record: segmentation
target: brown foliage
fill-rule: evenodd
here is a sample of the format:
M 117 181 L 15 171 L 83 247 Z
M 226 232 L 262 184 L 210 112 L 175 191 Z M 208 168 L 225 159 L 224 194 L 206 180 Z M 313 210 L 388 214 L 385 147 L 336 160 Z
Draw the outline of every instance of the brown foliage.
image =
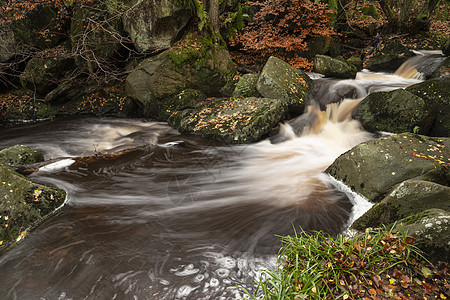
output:
M 248 4 L 259 6 L 260 10 L 255 14 L 253 19 L 244 30 L 242 35 L 238 36 L 238 42 L 242 43 L 244 50 L 263 60 L 267 59 L 271 55 L 275 55 L 290 63 L 295 67 L 300 68 L 307 69 L 312 66 L 311 62 L 308 62 L 306 58 L 299 56 L 303 52 L 308 50 L 307 39 L 316 36 L 330 37 L 335 32 L 329 27 L 332 16 L 327 4 L 298 0 L 265 0 L 260 2 L 248 2 Z

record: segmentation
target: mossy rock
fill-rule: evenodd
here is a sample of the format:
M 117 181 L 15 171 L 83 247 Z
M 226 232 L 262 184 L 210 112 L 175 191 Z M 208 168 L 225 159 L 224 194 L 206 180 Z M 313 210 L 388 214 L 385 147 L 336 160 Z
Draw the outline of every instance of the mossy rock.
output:
M 19 52 L 17 48 L 15 37 L 14 33 L 10 25 L 0 24 L 0 62 L 5 62 L 11 59 L 12 58 Z
M 188 26 L 190 20 L 193 16 L 195 11 L 195 7 L 192 1 L 165 0 L 159 1 L 147 1 L 121 0 L 108 0 L 110 7 L 115 8 L 124 13 L 122 17 L 123 27 L 138 51 L 143 52 L 159 51 L 170 48 L 179 38 L 182 34 L 184 29 Z
M 332 58 L 328 56 L 324 55 L 316 55 L 314 59 L 314 71 L 321 74 L 325 75 L 326 77 L 347 78 L 355 78 L 357 72 L 357 68 L 353 65 L 343 60 Z
M 48 94 L 47 96 L 53 96 L 49 99 L 45 98 L 50 102 L 36 101 L 31 98 L 26 102 L 11 106 L 1 117 L 0 122 L 12 122 L 24 120 L 34 121 L 43 119 L 81 115 L 88 115 L 114 117 L 131 117 L 142 116 L 137 113 L 138 107 L 134 100 L 124 92 L 115 88 L 98 89 L 96 86 L 82 85 L 81 82 L 71 82 L 70 84 L 64 83 L 60 85 L 61 89 L 57 88 L 57 92 Z
M 42 154 L 24 145 L 15 145 L 15 146 L 0 150 L 0 162 L 9 165 L 20 165 L 33 164 L 44 160 Z
M 35 91 L 40 95 L 45 95 L 53 89 L 57 87 L 57 80 L 63 79 L 67 72 L 69 72 L 74 69 L 74 60 L 71 58 L 64 58 L 64 57 L 55 59 L 51 58 L 45 58 L 35 57 L 29 60 L 23 73 L 21 76 L 21 82 L 23 87 L 30 90 Z
M 60 43 L 65 38 L 64 31 L 66 29 L 60 27 L 56 20 L 57 12 L 49 7 L 43 7 L 36 10 L 34 10 L 28 13 L 26 18 L 21 19 L 12 23 L 12 29 L 14 33 L 16 43 L 31 46 L 38 49 L 46 49 L 54 47 Z M 49 30 L 52 34 L 48 36 L 45 36 L 39 33 L 45 30 Z
M 258 92 L 264 97 L 270 99 L 280 99 L 287 105 L 290 112 L 295 115 L 300 115 L 303 111 L 310 91 L 313 85 L 313 81 L 304 73 L 285 62 L 275 57 L 271 56 L 266 63 L 258 79 L 257 86 Z
M 235 89 L 233 93 L 233 97 L 237 98 L 240 97 L 259 97 L 261 96 L 256 87 L 257 86 L 257 82 L 259 78 L 259 74 L 246 74 L 241 76 L 240 76 L 236 85 Z
M 174 112 L 197 107 L 198 105 L 206 100 L 206 95 L 200 91 L 192 89 L 186 89 L 164 102 L 165 106 L 166 107 L 162 107 L 162 111 L 158 114 L 164 119 L 168 119 L 172 114 Z
M 450 88 L 449 90 L 450 82 L 450 77 L 440 77 L 442 78 L 431 79 L 408 87 L 405 90 L 421 98 L 425 102 L 428 111 L 432 111 L 434 117 L 432 126 L 428 134 L 432 136 L 441 136 L 446 137 L 450 136 Z
M 379 72 L 379 71 L 390 72 L 394 72 L 409 58 L 416 55 L 406 47 L 399 43 L 394 41 L 392 41 L 387 43 L 379 53 L 370 58 L 367 62 L 366 66 L 368 70 Z
M 356 67 L 357 71 L 361 71 L 363 68 L 363 63 L 362 59 L 358 56 L 352 56 L 346 60 L 347 62 L 348 63 Z
M 108 5 L 103 2 L 94 1 L 94 2 L 81 5 L 77 4 L 75 8 L 71 22 L 71 27 L 70 36 L 73 50 L 82 55 L 76 58 L 77 66 L 85 68 L 92 72 L 98 68 L 98 64 L 106 63 L 105 61 L 115 56 L 121 48 L 122 37 L 120 16 L 116 11 L 113 13 L 109 12 Z M 98 27 L 92 26 L 93 22 L 103 25 Z
M 149 58 L 140 63 L 127 77 L 125 86 L 127 94 L 137 102 L 143 114 L 149 117 L 153 117 L 164 121 L 166 114 L 160 115 L 160 112 L 165 110 L 170 104 L 171 99 L 182 91 L 188 89 L 195 89 L 207 95 L 217 95 L 226 84 L 234 78 L 236 70 L 230 56 L 229 52 L 222 46 L 213 44 L 211 39 L 207 37 L 190 36 L 186 38 L 186 42 L 187 46 L 170 49 L 154 57 Z
M 439 209 L 429 209 L 404 219 L 400 220 L 394 230 L 398 232 L 403 232 L 414 237 L 417 247 L 423 251 L 427 255 L 426 257 L 433 263 L 443 262 L 450 263 L 450 214 L 449 210 Z
M 424 134 L 430 133 L 434 121 L 433 110 L 422 98 L 402 89 L 386 92 L 379 92 L 371 93 L 359 103 L 352 113 L 352 118 L 360 121 L 364 128 L 370 132 L 383 131 L 393 133 L 412 132 L 419 127 L 419 133 Z
M 282 101 L 278 99 L 272 99 L 249 97 L 251 98 L 231 98 L 211 100 L 193 109 L 187 109 L 180 112 L 174 112 L 167 122 L 182 133 L 186 133 L 195 134 L 214 139 L 228 144 L 247 143 L 257 141 L 271 130 L 281 119 L 285 114 L 287 110 L 287 105 Z
M 353 229 L 363 230 L 368 227 L 379 227 L 382 225 L 389 225 L 401 220 L 418 214 L 428 209 L 435 208 L 450 211 L 450 188 L 442 185 L 427 181 L 413 180 L 406 180 L 393 188 L 391 192 L 379 203 L 374 206 L 352 224 Z
M 343 182 L 354 191 L 375 203 L 381 201 L 394 186 L 408 179 L 413 179 L 429 181 L 449 186 L 450 180 L 448 172 L 450 152 L 450 138 L 435 138 L 409 133 L 401 134 L 378 138 L 360 144 L 340 156 L 327 168 L 326 173 Z
M 0 249 L 4 248 L 23 237 L 26 232 L 63 204 L 66 196 L 65 191 L 54 187 L 50 187 L 35 183 L 23 176 L 15 172 L 0 161 Z

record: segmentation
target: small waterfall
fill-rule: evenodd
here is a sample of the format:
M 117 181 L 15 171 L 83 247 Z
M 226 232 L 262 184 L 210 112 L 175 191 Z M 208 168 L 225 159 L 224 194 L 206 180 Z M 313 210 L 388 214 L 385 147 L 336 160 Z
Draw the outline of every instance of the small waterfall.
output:
M 443 55 L 435 54 L 429 54 L 420 52 L 416 52 L 416 56 L 409 59 L 405 62 L 398 68 L 394 74 L 408 79 L 415 79 L 424 80 L 430 77 L 435 70 L 440 66 L 444 59 Z

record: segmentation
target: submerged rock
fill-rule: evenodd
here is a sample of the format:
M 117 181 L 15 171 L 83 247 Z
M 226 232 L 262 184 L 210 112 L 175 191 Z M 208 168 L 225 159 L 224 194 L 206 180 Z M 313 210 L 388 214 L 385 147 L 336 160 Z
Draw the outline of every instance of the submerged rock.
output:
M 182 133 L 187 133 L 196 134 L 215 139 L 229 144 L 236 143 L 245 143 L 257 141 L 264 135 L 268 133 L 280 120 L 285 114 L 287 110 L 287 105 L 282 101 L 278 99 L 271 99 L 250 97 L 252 98 L 226 99 L 218 99 L 207 102 L 193 109 L 187 109 L 180 112 L 176 112 L 169 118 L 168 122 Z
M 287 63 L 277 58 L 272 56 L 267 61 L 261 73 L 257 82 L 257 90 L 263 97 L 271 99 L 280 99 L 287 105 L 290 112 L 297 115 L 303 112 L 309 93 L 313 84 L 312 80 L 303 72 L 294 68 Z
M 0 249 L 4 248 L 22 237 L 26 234 L 26 230 L 34 226 L 46 216 L 53 212 L 57 208 L 63 204 L 66 195 L 65 191 L 54 187 L 50 187 L 35 183 L 23 176 L 17 173 L 1 162 L 0 163 Z
M 374 206 L 352 224 L 352 228 L 363 230 L 368 227 L 378 227 L 382 225 L 389 225 L 400 220 L 417 214 L 428 209 L 435 208 L 450 211 L 450 188 L 442 185 L 431 182 L 418 180 L 406 180 L 398 185 L 379 203 Z
M 378 138 L 358 145 L 340 156 L 327 168 L 326 172 L 347 185 L 354 191 L 362 195 L 372 202 L 378 202 L 396 185 L 408 179 L 426 180 L 446 185 L 450 184 L 450 177 L 448 173 L 448 166 L 450 166 L 450 138 L 434 138 L 408 133 L 401 134 Z
M 9 165 L 18 165 L 33 164 L 38 162 L 42 162 L 44 159 L 42 154 L 26 146 L 22 145 L 18 145 L 0 150 L 0 162 Z
M 405 230 L 408 235 L 412 235 L 415 239 L 417 247 L 426 253 L 428 258 L 434 263 L 440 261 L 450 263 L 450 214 L 449 210 L 437 209 L 429 209 L 399 221 L 399 223 L 394 230 L 399 231 Z
M 353 65 L 348 62 L 344 61 L 324 55 L 316 55 L 314 59 L 314 71 L 321 74 L 325 75 L 326 77 L 347 78 L 355 78 L 357 71 L 357 67 Z

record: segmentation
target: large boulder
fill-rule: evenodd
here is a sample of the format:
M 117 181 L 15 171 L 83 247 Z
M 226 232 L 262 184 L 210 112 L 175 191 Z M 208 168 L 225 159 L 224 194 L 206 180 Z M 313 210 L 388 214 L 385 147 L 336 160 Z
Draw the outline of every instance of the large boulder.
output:
M 23 176 L 17 173 L 1 162 L 0 163 L 0 201 L 0 249 L 4 248 L 22 238 L 27 232 L 32 227 L 63 204 L 66 196 L 65 191 L 54 187 L 50 187 L 35 183 Z
M 18 165 L 33 164 L 44 160 L 42 154 L 24 145 L 15 145 L 15 146 L 7 148 L 0 150 L 0 162 L 9 165 Z
M 280 99 L 287 105 L 290 112 L 297 115 L 303 112 L 309 92 L 313 84 L 312 80 L 303 72 L 291 66 L 287 63 L 273 56 L 268 59 L 262 71 L 257 82 L 257 90 L 263 97 L 271 99 Z
M 432 112 L 422 98 L 402 89 L 386 92 L 379 92 L 371 93 L 359 103 L 352 113 L 352 118 L 360 121 L 364 128 L 370 132 L 383 131 L 394 133 L 411 132 L 416 128 L 420 128 L 420 133 L 425 134 L 429 133 L 433 124 L 433 119 Z
M 111 4 L 111 6 L 116 7 L 125 12 L 122 18 L 124 30 L 126 31 L 133 42 L 137 50 L 142 52 L 149 51 L 155 51 L 167 49 L 175 42 L 192 17 L 195 10 L 190 1 L 166 0 L 157 1 L 143 0 L 126 0 L 122 1 L 116 0 L 108 0 Z
M 16 45 L 15 36 L 11 26 L 9 25 L 1 25 L 0 23 L 0 62 L 5 62 L 11 59 L 18 52 L 16 48 Z
M 408 133 L 401 134 L 378 138 L 358 145 L 340 156 L 327 168 L 326 172 L 347 185 L 354 191 L 362 195 L 372 202 L 380 202 L 392 187 L 408 179 L 414 179 L 430 181 L 445 185 L 450 184 L 450 178 L 448 171 L 450 152 L 450 138 L 434 138 Z
M 96 70 L 98 66 L 103 64 L 110 58 L 117 54 L 122 45 L 123 40 L 121 30 L 121 25 L 120 15 L 117 11 L 108 10 L 109 6 L 104 1 L 95 1 L 76 5 L 71 22 L 70 36 L 72 44 L 72 50 L 78 55 L 76 61 L 78 65 L 87 69 L 92 72 Z
M 392 41 L 382 46 L 383 47 L 380 52 L 373 56 L 369 58 L 366 64 L 366 68 L 372 71 L 380 72 L 378 71 L 392 72 L 396 71 L 408 58 L 415 56 L 415 54 L 406 47 L 399 43 L 394 41 Z
M 442 136 L 446 137 L 450 136 L 450 87 L 450 77 L 442 77 L 440 78 L 432 79 L 407 87 L 406 91 L 411 93 L 423 99 L 427 107 L 427 110 L 432 112 L 433 120 L 432 126 L 427 135 L 436 136 Z
M 168 103 L 170 99 L 182 91 L 188 89 L 193 89 L 198 90 L 208 95 L 212 95 L 220 93 L 220 89 L 226 85 L 228 81 L 232 80 L 236 72 L 229 53 L 225 48 L 214 45 L 205 37 L 187 37 L 186 46 L 170 49 L 154 57 L 149 58 L 140 63 L 129 75 L 126 80 L 125 88 L 129 96 L 136 100 L 142 111 L 147 116 L 162 119 L 161 111 L 166 111 L 168 106 L 173 103 Z
M 325 75 L 326 77 L 347 78 L 355 78 L 357 72 L 357 68 L 353 65 L 345 61 L 334 58 L 324 55 L 316 55 L 314 59 L 314 71 L 321 74 Z
M 352 224 L 352 227 L 359 230 L 363 230 L 368 227 L 379 227 L 382 225 L 389 225 L 400 220 L 417 214 L 428 209 L 436 208 L 450 211 L 450 188 L 442 185 L 431 182 L 418 180 L 406 180 L 393 188 L 393 190 L 379 203 L 374 206 Z
M 417 247 L 426 253 L 431 262 L 436 263 L 440 261 L 448 263 L 450 262 L 450 214 L 449 210 L 435 209 L 429 209 L 404 219 L 400 220 L 398 224 L 394 230 L 399 231 L 405 231 L 407 235 L 412 235 L 415 239 Z
M 218 99 L 204 103 L 193 109 L 187 109 L 180 112 L 174 112 L 168 120 L 170 124 L 181 132 L 195 134 L 215 139 L 229 144 L 236 143 L 245 143 L 257 141 L 271 130 L 280 120 L 285 114 L 287 110 L 287 105 L 282 101 L 278 99 L 256 98 L 236 98 Z
M 45 95 L 53 89 L 57 87 L 59 81 L 65 77 L 66 73 L 74 69 L 74 61 L 71 57 L 62 57 L 53 58 L 51 57 L 46 58 L 35 57 L 29 60 L 23 73 L 21 76 L 21 83 L 24 88 L 34 91 L 40 95 Z

